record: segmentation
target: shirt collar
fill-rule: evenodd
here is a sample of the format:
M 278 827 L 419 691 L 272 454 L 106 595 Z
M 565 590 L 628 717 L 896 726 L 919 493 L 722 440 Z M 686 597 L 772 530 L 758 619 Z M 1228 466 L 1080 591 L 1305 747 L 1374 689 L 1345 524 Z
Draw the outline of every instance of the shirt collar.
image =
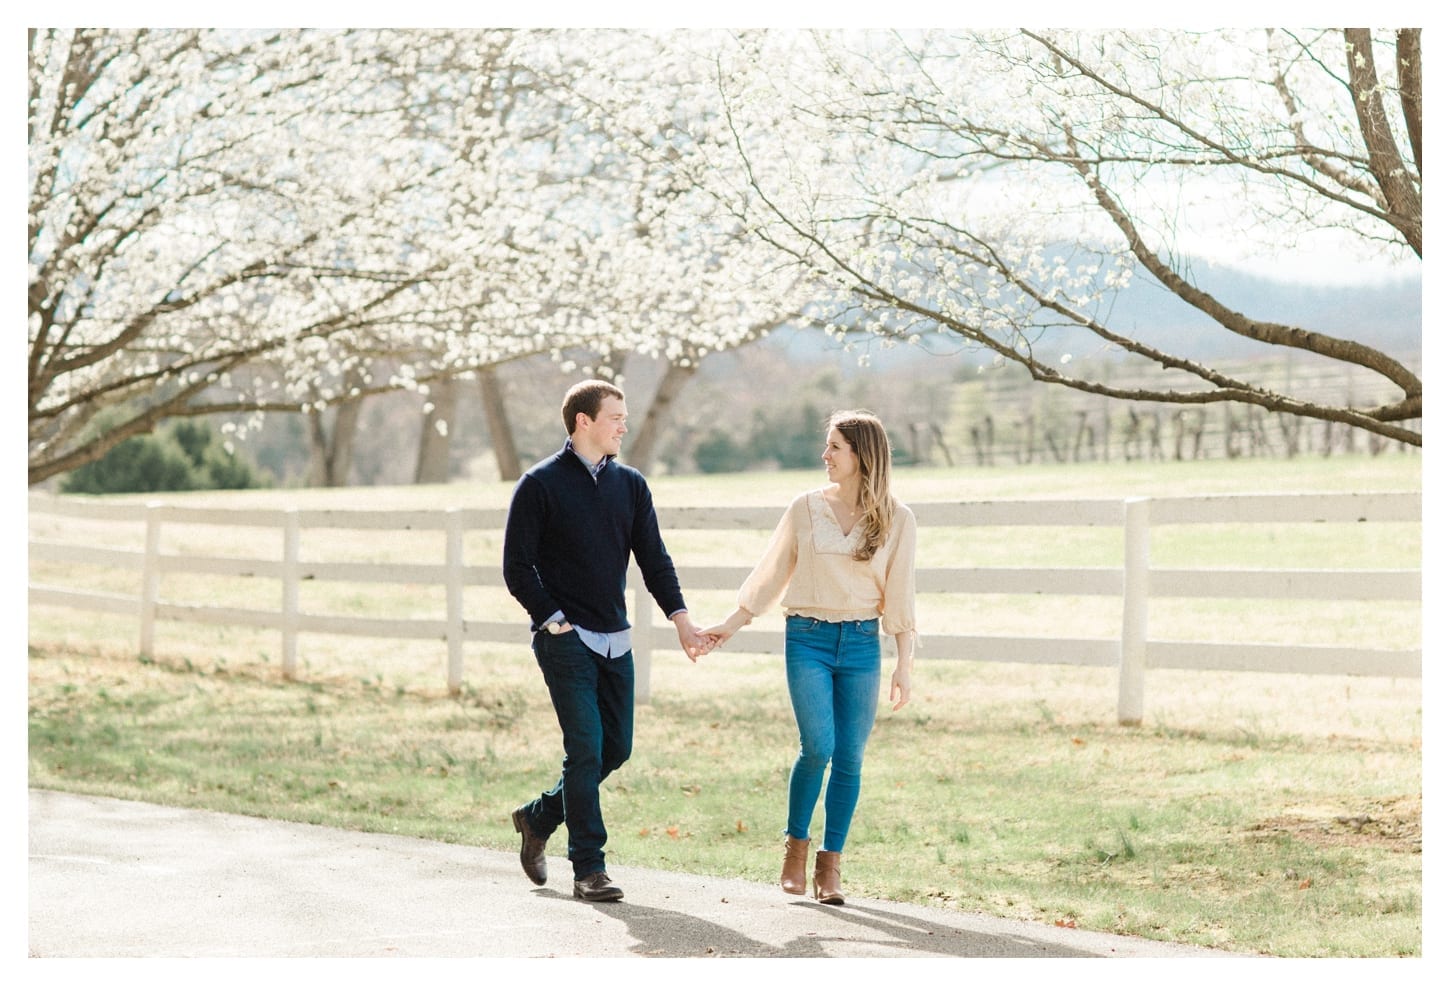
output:
M 570 437 L 566 442 L 565 449 L 573 453 L 586 467 L 596 481 L 603 470 L 615 456 L 607 453 L 596 463 L 591 462 L 576 449 Z

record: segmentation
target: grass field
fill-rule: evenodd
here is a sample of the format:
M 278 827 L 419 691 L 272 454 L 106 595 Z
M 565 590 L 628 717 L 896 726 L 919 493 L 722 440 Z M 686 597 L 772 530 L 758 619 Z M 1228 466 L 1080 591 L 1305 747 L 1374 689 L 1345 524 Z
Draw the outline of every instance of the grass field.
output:
M 863 795 L 843 867 L 848 895 L 887 897 L 1283 957 L 1421 955 L 1421 788 L 1422 689 L 1419 680 L 1149 671 L 1145 725 L 1116 726 L 1113 669 L 936 661 L 925 654 L 916 664 L 914 701 L 898 714 L 883 710 L 867 759 Z M 557 729 L 533 660 L 523 647 L 471 646 L 463 693 L 450 697 L 442 687 L 442 646 L 308 638 L 298 681 L 281 677 L 275 635 L 216 627 L 165 626 L 152 659 L 136 658 L 134 621 L 36 606 L 29 614 L 29 782 L 36 786 L 406 834 L 508 850 L 517 848 L 507 811 L 553 781 L 559 754 Z M 640 709 L 634 758 L 604 789 L 612 859 L 620 863 L 774 880 L 786 782 L 795 739 L 777 658 L 720 651 L 692 665 L 677 653 L 656 654 L 652 702 Z M 909 500 L 1420 489 L 1418 456 L 901 472 L 897 488 Z M 502 506 L 507 486 L 209 494 L 207 499 L 252 504 Z M 1218 535 L 1234 564 L 1265 558 L 1294 566 L 1323 552 L 1389 567 L 1419 565 L 1419 530 L 1286 548 Z M 655 479 L 659 503 L 776 504 L 821 479 L 816 473 Z M 1382 610 L 1372 626 L 1298 612 L 1254 629 L 1290 637 L 1368 634 L 1419 647 L 1419 607 Z M 1238 624 L 1259 619 L 1251 610 L 1178 613 L 1177 621 Z M 1078 559 L 1111 555 L 1111 546 L 1088 542 L 1030 548 Z M 982 609 L 973 616 L 1013 626 L 1042 619 Z M 693 604 L 702 621 L 729 599 Z

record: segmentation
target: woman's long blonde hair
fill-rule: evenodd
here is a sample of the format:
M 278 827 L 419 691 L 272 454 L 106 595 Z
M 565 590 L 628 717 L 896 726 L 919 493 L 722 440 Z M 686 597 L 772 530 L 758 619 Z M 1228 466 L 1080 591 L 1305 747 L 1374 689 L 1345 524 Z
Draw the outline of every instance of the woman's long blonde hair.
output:
M 833 412 L 828 422 L 828 431 L 833 428 L 841 434 L 856 455 L 861 479 L 858 489 L 856 507 L 862 511 L 862 536 L 853 557 L 868 562 L 885 543 L 894 514 L 894 500 L 890 491 L 891 451 L 888 435 L 881 421 L 872 413 L 860 410 Z

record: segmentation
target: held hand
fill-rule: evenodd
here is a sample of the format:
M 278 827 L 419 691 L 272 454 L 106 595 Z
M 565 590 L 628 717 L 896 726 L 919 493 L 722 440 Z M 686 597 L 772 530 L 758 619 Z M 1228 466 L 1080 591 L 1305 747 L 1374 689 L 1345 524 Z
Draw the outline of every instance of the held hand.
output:
M 697 652 L 698 656 L 703 656 L 713 651 L 717 644 L 717 642 L 698 627 L 694 627 L 694 631 L 696 639 Z
M 692 662 L 696 662 L 699 656 L 709 653 L 714 647 L 714 642 L 692 623 L 686 624 L 676 624 L 681 647 Z
M 751 613 L 742 608 L 738 608 L 728 618 L 702 632 L 712 641 L 712 648 L 722 645 L 732 637 L 735 632 L 752 621 Z
M 713 641 L 712 646 L 718 647 L 726 642 L 734 635 L 735 628 L 723 622 L 705 629 L 702 632 Z
M 911 688 L 909 671 L 899 668 L 893 672 L 891 678 L 889 699 L 892 703 L 892 711 L 898 711 L 909 702 Z

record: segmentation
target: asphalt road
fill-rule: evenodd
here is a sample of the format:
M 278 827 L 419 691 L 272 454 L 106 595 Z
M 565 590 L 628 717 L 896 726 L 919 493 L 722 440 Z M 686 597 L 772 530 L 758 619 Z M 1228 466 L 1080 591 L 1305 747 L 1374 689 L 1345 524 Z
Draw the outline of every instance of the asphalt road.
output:
M 842 908 L 784 895 L 772 884 L 621 867 L 609 870 L 626 895 L 622 902 L 590 904 L 573 899 L 567 860 L 550 854 L 551 882 L 537 889 L 522 874 L 515 853 L 118 800 L 33 790 L 29 791 L 28 950 L 30 958 L 217 957 L 467 957 L 471 958 L 596 957 L 908 957 L 1224 957 L 1230 953 L 888 901 L 850 898 Z

